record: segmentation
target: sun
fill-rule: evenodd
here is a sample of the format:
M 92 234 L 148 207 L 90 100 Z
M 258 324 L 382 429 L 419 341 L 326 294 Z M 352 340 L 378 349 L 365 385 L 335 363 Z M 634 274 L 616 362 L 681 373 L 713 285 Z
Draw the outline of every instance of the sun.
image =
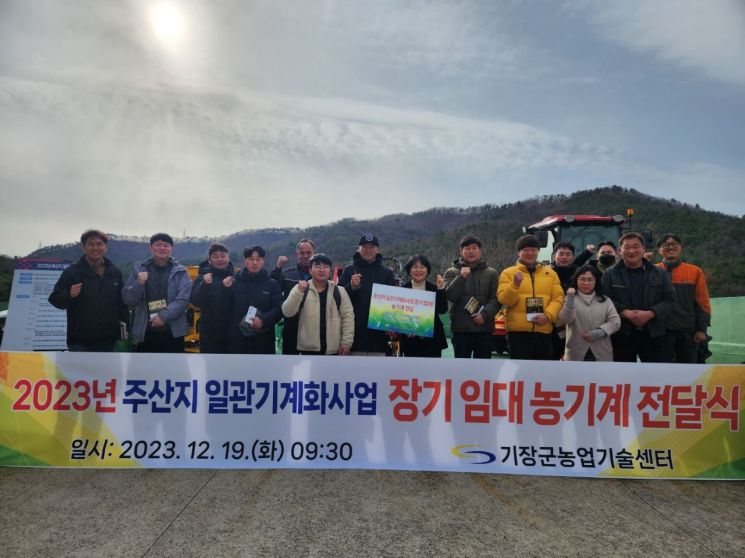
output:
M 152 29 L 160 41 L 169 46 L 176 46 L 181 40 L 185 31 L 185 20 L 181 10 L 173 2 L 163 1 L 152 5 L 149 10 L 149 18 Z

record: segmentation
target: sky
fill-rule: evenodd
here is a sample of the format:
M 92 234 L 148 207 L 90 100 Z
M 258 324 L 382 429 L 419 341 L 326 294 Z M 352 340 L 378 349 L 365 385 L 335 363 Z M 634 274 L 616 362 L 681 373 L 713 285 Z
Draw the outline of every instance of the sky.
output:
M 87 227 L 133 237 L 166 230 L 176 236 L 222 236 L 246 229 L 320 225 L 350 217 L 360 219 L 432 208 L 497 204 L 615 184 L 737 216 L 745 215 L 745 3 L 741 0 L 531 0 L 521 1 L 189 0 L 75 0 L 0 0 L 0 254 L 24 255 L 40 246 L 74 242 Z

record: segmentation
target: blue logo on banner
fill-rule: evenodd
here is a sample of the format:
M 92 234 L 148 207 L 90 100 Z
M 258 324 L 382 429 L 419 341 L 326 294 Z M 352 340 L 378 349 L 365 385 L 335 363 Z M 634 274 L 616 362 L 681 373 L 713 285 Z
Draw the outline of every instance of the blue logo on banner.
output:
M 464 445 L 459 445 L 452 448 L 451 453 L 457 457 L 465 459 L 470 459 L 472 464 L 489 464 L 496 461 L 497 456 L 491 452 L 483 450 L 477 449 L 483 446 L 472 444 L 466 444 Z M 465 449 L 467 448 L 473 448 L 471 449 Z

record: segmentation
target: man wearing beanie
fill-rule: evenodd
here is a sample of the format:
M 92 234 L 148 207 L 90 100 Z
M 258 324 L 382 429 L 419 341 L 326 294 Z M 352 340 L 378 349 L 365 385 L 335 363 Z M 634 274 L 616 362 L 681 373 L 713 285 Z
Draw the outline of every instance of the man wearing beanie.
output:
M 454 354 L 455 358 L 474 358 L 491 359 L 492 338 L 491 334 L 494 329 L 494 318 L 498 309 L 496 297 L 497 273 L 495 269 L 488 266 L 481 253 L 482 243 L 480 239 L 472 235 L 467 235 L 460 240 L 460 257 L 454 261 L 454 265 L 445 272 L 444 279 L 446 296 L 451 305 L 450 315 Z
M 497 298 L 506 308 L 506 326 L 511 359 L 551 360 L 553 353 L 551 335 L 553 325 L 563 305 L 564 293 L 558 276 L 552 268 L 537 262 L 540 244 L 534 235 L 524 235 L 517 240 L 518 264 L 508 268 L 500 274 Z
M 157 233 L 150 238 L 150 248 L 152 257 L 143 263 L 135 262 L 131 273 L 122 291 L 122 297 L 125 303 L 134 309 L 134 316 L 132 326 L 132 338 L 138 352 L 163 353 L 178 353 L 184 351 L 184 337 L 188 331 L 186 309 L 191 291 L 192 283 L 186 268 L 171 257 L 173 249 L 173 238 L 165 233 Z

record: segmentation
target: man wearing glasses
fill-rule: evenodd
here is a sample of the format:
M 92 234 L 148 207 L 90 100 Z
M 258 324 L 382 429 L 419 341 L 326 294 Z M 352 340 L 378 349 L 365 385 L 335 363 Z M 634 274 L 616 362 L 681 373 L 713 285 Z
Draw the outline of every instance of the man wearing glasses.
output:
M 666 324 L 667 330 L 666 340 L 670 345 L 676 362 L 685 363 L 698 363 L 698 346 L 707 341 L 707 329 L 710 324 L 711 306 L 704 272 L 698 267 L 681 260 L 682 243 L 678 234 L 666 233 L 660 237 L 657 246 L 663 261 L 657 265 L 667 272 L 676 291 L 678 302 L 670 313 Z

